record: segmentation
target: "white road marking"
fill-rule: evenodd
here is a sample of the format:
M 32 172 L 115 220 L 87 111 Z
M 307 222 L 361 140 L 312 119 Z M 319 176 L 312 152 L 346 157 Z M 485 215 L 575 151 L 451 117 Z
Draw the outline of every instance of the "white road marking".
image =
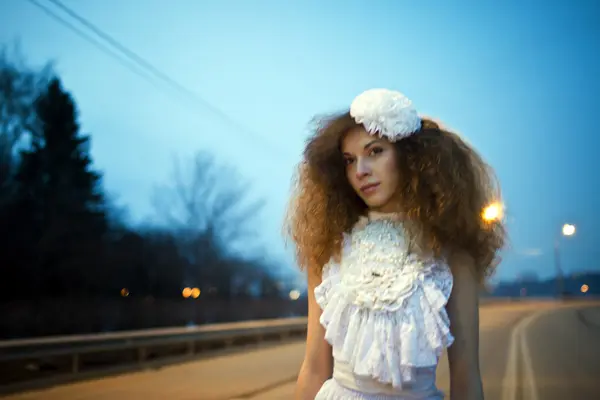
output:
M 527 399 L 532 400 L 538 400 L 537 387 L 535 383 L 535 375 L 533 370 L 531 354 L 527 339 L 527 327 L 531 325 L 532 322 L 540 317 L 540 315 L 546 313 L 536 313 L 522 322 L 520 333 L 521 354 L 523 361 L 523 385 L 528 394 Z
M 509 350 L 507 362 L 502 384 L 502 400 L 515 400 L 517 396 L 517 377 L 518 355 L 518 333 L 520 324 L 517 324 L 511 332 L 509 343 Z
M 502 400 L 517 400 L 517 394 L 518 370 L 519 356 L 523 359 L 523 385 L 528 394 L 527 400 L 537 400 L 538 396 L 531 354 L 526 336 L 526 332 L 533 322 L 543 316 L 564 308 L 580 307 L 582 304 L 569 304 L 567 305 L 559 305 L 554 308 L 541 310 L 529 315 L 520 321 L 512 330 L 509 343 L 509 353 L 502 385 Z

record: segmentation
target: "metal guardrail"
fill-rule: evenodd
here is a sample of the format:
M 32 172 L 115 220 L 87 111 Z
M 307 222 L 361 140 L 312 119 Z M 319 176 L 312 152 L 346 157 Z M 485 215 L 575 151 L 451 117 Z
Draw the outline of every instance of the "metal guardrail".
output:
M 35 358 L 79 354 L 136 348 L 140 349 L 165 344 L 186 344 L 190 353 L 195 353 L 196 347 L 221 341 L 227 348 L 237 341 L 245 341 L 252 340 L 256 342 L 275 337 L 284 338 L 293 335 L 306 333 L 307 317 L 292 318 L 213 324 L 194 327 L 183 327 L 150 329 L 134 331 L 125 331 L 109 333 L 74 335 L 0 341 L 0 362 L 29 358 Z M 76 360 L 73 361 L 73 372 L 77 372 L 78 368 Z
M 305 335 L 307 326 L 307 317 L 226 323 L 189 327 L 164 328 L 94 334 L 72 335 L 0 341 L 0 393 L 18 391 L 41 385 L 48 386 L 48 375 L 55 384 L 71 380 L 83 379 L 90 376 L 90 370 L 96 375 L 101 375 L 115 365 L 119 365 L 122 371 L 139 369 L 154 361 L 166 363 L 197 357 L 201 353 L 215 349 L 226 349 L 239 345 L 286 339 Z M 511 302 L 549 300 L 554 299 L 510 298 L 482 298 L 480 302 L 482 306 Z M 39 366 L 44 364 L 54 365 L 51 372 L 45 374 L 39 373 Z M 102 357 L 112 353 L 112 360 L 99 363 L 94 358 Z M 63 379 L 57 383 L 56 378 Z
M 73 335 L 0 341 L 0 393 L 7 393 L 99 375 L 118 366 L 121 371 L 140 369 L 153 362 L 166 363 L 193 358 L 206 351 L 231 348 L 240 345 L 282 340 L 305 335 L 307 326 L 307 317 L 214 324 L 194 327 L 165 328 L 95 334 Z M 105 358 L 109 354 L 113 355 L 109 362 L 98 363 L 98 358 Z M 40 372 L 42 365 L 50 365 L 49 372 Z

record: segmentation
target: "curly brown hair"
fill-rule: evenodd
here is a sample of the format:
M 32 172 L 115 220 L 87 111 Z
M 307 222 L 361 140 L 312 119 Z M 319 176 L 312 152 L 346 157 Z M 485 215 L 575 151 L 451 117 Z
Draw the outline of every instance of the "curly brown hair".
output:
M 411 238 L 419 238 L 420 246 L 431 251 L 435 257 L 441 257 L 449 251 L 464 251 L 472 257 L 482 280 L 492 272 L 499 261 L 498 251 L 504 246 L 506 233 L 502 219 L 487 221 L 481 216 L 485 207 L 500 199 L 500 189 L 492 169 L 471 146 L 455 133 L 442 128 L 434 121 L 423 117 L 420 131 L 394 143 L 401 178 L 398 199 L 407 218 L 406 228 Z M 295 242 L 298 263 L 302 269 L 313 268 L 319 273 L 331 257 L 339 258 L 343 234 L 350 231 L 361 215 L 366 215 L 367 206 L 354 191 L 347 180 L 344 160 L 340 147 L 343 136 L 357 125 L 349 112 L 315 119 L 316 124 L 313 135 L 308 139 L 295 179 L 295 191 L 290 201 L 284 226 L 286 235 Z

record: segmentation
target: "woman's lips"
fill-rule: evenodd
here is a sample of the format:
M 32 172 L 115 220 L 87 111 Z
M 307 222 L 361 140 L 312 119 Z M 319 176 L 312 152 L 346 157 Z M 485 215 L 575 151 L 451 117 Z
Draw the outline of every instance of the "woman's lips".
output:
M 379 185 L 379 183 L 371 183 L 373 184 L 368 184 L 361 187 L 361 192 L 368 195 L 373 194 L 377 189 Z

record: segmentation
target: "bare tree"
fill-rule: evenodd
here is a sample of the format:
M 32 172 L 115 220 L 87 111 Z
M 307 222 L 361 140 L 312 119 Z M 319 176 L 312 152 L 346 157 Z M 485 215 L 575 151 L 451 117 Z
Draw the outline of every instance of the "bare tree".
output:
M 249 199 L 249 186 L 232 167 L 217 163 L 213 155 L 207 152 L 201 151 L 194 156 L 188 168 L 182 169 L 180 161 L 175 157 L 171 182 L 156 189 L 154 195 L 153 202 L 161 221 L 174 229 L 197 244 L 199 240 L 204 243 L 199 247 L 206 249 L 222 250 L 238 247 L 242 242 L 247 249 L 255 235 L 253 220 L 262 207 L 264 202 Z
M 235 169 L 218 163 L 210 153 L 201 151 L 194 156 L 187 168 L 182 168 L 180 160 L 175 159 L 173 173 L 170 182 L 157 188 L 154 194 L 153 202 L 161 221 L 173 230 L 177 239 L 180 252 L 188 264 L 187 277 L 201 286 L 210 293 L 217 293 L 221 296 L 230 297 L 235 290 L 236 282 L 252 280 L 260 266 L 255 260 L 259 258 L 254 225 L 256 216 L 264 203 L 249 198 L 249 185 L 243 181 Z M 244 257 L 234 254 L 242 248 Z
M 6 46 L 0 47 L 0 194 L 1 192 L 0 202 L 5 201 L 7 196 L 11 194 L 11 185 L 18 159 L 18 147 L 22 144 L 27 133 L 33 133 L 32 128 L 35 120 L 34 101 L 45 87 L 52 75 L 52 67 L 50 63 L 40 68 L 33 68 L 26 64 L 21 54 L 18 44 L 15 44 L 11 50 Z

